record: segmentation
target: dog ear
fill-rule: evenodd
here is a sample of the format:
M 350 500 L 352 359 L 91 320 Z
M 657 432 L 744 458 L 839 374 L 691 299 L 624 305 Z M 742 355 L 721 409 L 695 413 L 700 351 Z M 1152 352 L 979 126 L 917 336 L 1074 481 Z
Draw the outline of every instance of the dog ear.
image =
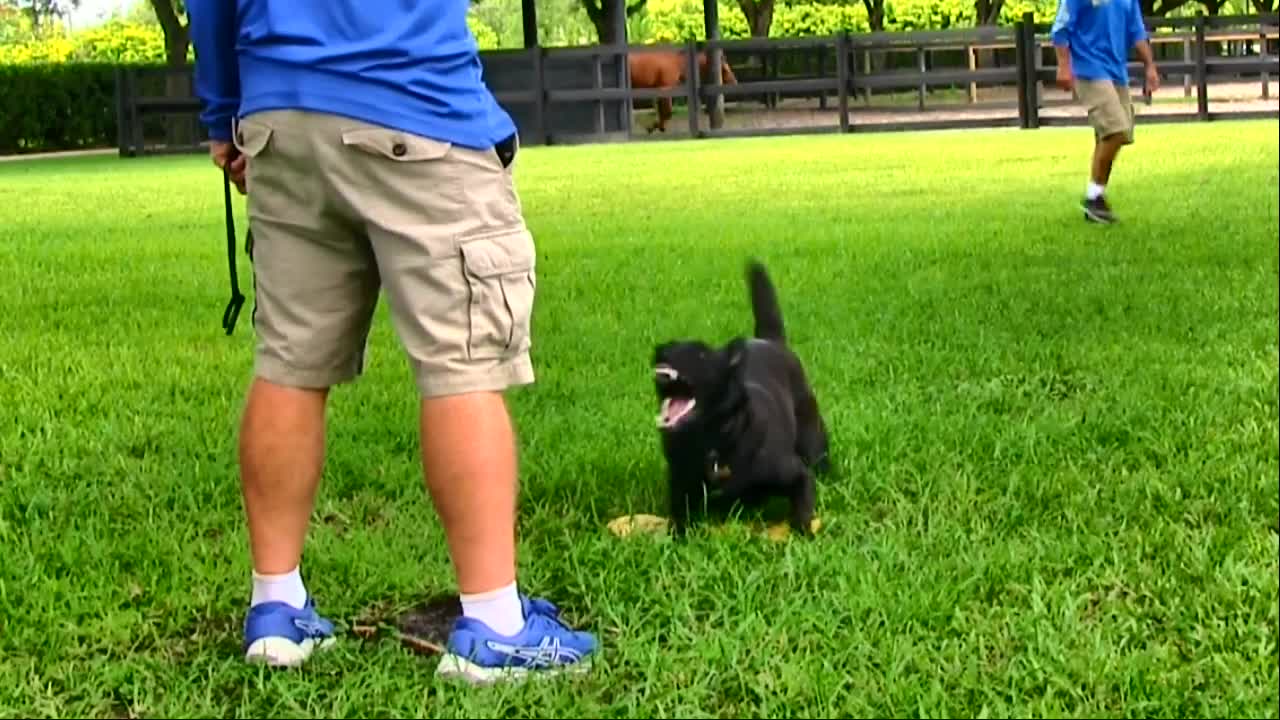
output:
M 730 369 L 737 369 L 742 363 L 744 351 L 744 343 L 738 342 L 732 342 L 728 349 L 729 351 L 728 365 Z

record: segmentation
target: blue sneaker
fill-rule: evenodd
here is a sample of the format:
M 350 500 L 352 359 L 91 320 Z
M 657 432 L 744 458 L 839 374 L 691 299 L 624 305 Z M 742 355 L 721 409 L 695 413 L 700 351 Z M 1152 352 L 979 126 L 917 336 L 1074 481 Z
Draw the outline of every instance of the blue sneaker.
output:
M 329 647 L 335 641 L 333 623 L 317 614 L 313 598 L 309 596 L 301 611 L 284 602 L 268 602 L 252 607 L 245 618 L 243 646 L 246 660 L 250 662 L 261 662 L 278 667 L 295 667 L 308 659 L 315 650 Z
M 439 677 L 462 678 L 475 683 L 486 683 L 507 679 L 522 679 L 533 674 L 585 673 L 589 670 L 596 648 L 596 640 L 591 633 L 572 630 L 560 620 L 558 608 L 549 601 L 522 597 L 526 625 L 514 636 L 500 635 L 483 622 L 467 617 L 458 618 L 448 640 L 446 651 L 435 672 Z

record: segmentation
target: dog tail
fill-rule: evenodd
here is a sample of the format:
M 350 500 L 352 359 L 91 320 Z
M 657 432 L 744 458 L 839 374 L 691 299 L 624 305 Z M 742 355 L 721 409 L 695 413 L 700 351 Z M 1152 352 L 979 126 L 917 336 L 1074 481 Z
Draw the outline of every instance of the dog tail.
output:
M 755 325 L 754 332 L 755 337 L 782 343 L 786 342 L 782 313 L 773 284 L 764 266 L 760 262 L 752 260 L 747 265 L 747 279 Z

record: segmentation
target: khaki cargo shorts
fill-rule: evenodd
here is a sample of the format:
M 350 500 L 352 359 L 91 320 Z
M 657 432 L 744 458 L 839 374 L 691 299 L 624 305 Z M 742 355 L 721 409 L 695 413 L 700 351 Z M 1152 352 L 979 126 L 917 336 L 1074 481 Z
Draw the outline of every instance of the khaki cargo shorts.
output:
M 247 208 L 253 235 L 255 374 L 269 381 L 293 387 L 324 388 L 351 381 L 363 372 L 368 338 L 380 290 L 385 291 L 393 326 L 409 359 L 421 394 L 427 397 L 479 391 L 497 391 L 534 382 L 530 356 L 531 318 L 536 286 L 534 241 L 524 222 L 510 168 L 517 144 L 513 137 L 505 164 L 497 149 L 475 150 L 341 117 L 294 111 L 273 111 L 247 116 L 236 125 L 235 144 L 247 157 Z
M 1093 80 L 1080 78 L 1076 80 L 1075 86 L 1077 99 L 1087 109 L 1089 122 L 1095 132 L 1095 137 L 1098 141 L 1113 134 L 1122 133 L 1124 137 L 1123 144 L 1128 145 L 1134 143 L 1135 111 L 1131 101 L 1130 91 L 1127 85 L 1120 85 L 1107 80 Z

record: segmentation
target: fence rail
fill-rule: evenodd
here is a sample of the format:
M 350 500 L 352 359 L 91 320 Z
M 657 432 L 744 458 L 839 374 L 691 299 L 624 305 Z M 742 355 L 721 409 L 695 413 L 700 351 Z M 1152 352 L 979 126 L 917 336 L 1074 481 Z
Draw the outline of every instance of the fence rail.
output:
M 498 102 L 516 117 L 523 145 L 603 141 L 631 135 L 634 104 L 668 98 L 686 107 L 689 137 L 710 137 L 1014 126 L 1026 129 L 1086 123 L 1084 114 L 1062 115 L 1052 111 L 1075 104 L 1070 98 L 1046 99 L 1046 88 L 1053 88 L 1056 72 L 1049 25 L 1035 23 L 1029 12 L 1014 26 L 906 33 L 845 33 L 821 38 L 723 39 L 677 44 L 602 46 L 505 50 L 482 53 L 486 78 Z M 1280 75 L 1280 13 L 1238 16 L 1146 19 L 1153 46 L 1161 53 L 1181 47 L 1181 58 L 1159 57 L 1158 66 L 1163 79 L 1181 79 L 1185 97 L 1196 96 L 1195 110 L 1158 113 L 1160 121 L 1280 117 L 1277 108 L 1211 112 L 1209 85 L 1214 80 L 1258 78 L 1263 99 L 1270 98 L 1269 83 Z M 194 97 L 172 97 L 172 78 L 166 93 L 144 92 L 135 70 L 118 78 L 120 151 L 124 156 L 156 151 L 144 144 L 144 125 L 156 114 L 193 118 L 200 108 Z M 930 88 L 958 86 L 967 89 L 969 105 L 1011 111 L 1007 116 L 917 118 L 886 122 L 854 122 L 886 109 L 869 105 L 872 94 L 904 89 L 917 95 L 916 112 L 925 112 Z M 833 123 L 798 127 L 724 127 L 716 103 L 757 99 L 772 107 L 783 97 L 815 97 Z M 685 53 L 685 79 L 667 88 L 632 88 L 626 68 L 629 55 L 675 51 Z M 742 60 L 737 84 L 721 84 L 718 74 L 700 78 L 696 58 L 698 52 Z M 977 103 L 978 86 L 1015 87 L 1014 99 Z M 1130 64 L 1132 84 L 1142 102 L 1153 103 L 1142 91 L 1143 70 L 1137 62 Z M 937 56 L 958 53 L 967 58 L 965 66 L 938 67 Z M 995 58 L 996 67 L 978 67 L 974 59 L 983 52 Z M 1222 47 L 1244 47 L 1247 55 L 1221 55 Z M 192 143 L 171 144 L 159 151 L 190 151 Z M 800 70 L 782 77 L 782 66 Z M 699 108 L 708 108 L 705 126 Z M 854 107 L 857 96 L 866 102 Z

